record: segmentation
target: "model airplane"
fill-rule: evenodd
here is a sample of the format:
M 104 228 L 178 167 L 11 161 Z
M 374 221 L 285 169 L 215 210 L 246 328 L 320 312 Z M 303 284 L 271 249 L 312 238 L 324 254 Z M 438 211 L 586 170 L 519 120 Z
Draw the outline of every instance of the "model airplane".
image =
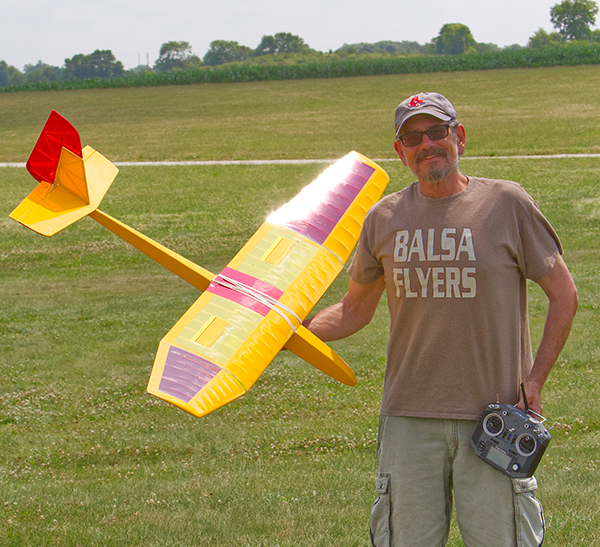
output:
M 214 275 L 99 210 L 98 206 L 119 171 L 112 163 L 88 145 L 82 150 L 78 131 L 64 118 L 53 110 L 27 163 L 27 169 L 40 184 L 9 216 L 38 233 L 51 236 L 85 216 L 89 216 L 204 293 L 199 298 L 160 342 L 148 386 L 148 392 L 198 417 L 203 416 L 245 394 L 252 386 L 281 349 L 286 348 L 320 370 L 348 386 L 357 383 L 354 373 L 338 355 L 303 326 L 302 322 L 342 269 L 356 244 L 366 212 L 381 196 L 388 182 L 388 175 L 369 159 L 354 151 L 334 164 L 267 220 L 220 274 Z

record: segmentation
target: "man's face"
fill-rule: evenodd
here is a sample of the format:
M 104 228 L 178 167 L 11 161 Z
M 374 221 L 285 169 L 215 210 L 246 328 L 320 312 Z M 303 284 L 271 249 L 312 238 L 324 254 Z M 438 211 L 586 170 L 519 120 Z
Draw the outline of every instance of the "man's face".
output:
M 439 183 L 458 169 L 459 156 L 464 150 L 465 135 L 463 126 L 459 125 L 456 129 L 456 134 L 451 127 L 448 136 L 440 140 L 433 141 L 427 135 L 423 135 L 422 142 L 415 146 L 406 147 L 398 141 L 395 142 L 395 147 L 403 163 L 417 176 L 420 181 L 434 184 Z M 408 119 L 404 124 L 401 131 L 401 135 L 413 132 L 423 132 L 437 125 L 443 125 L 447 123 L 427 114 L 419 114 Z

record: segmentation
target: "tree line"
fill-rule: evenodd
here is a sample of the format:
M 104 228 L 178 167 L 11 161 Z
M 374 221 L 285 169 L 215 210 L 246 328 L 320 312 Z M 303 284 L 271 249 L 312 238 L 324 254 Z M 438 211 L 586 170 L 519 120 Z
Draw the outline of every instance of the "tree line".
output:
M 336 51 L 322 52 L 314 50 L 299 36 L 284 32 L 263 36 L 258 46 L 254 49 L 234 41 L 214 40 L 202 59 L 194 54 L 189 43 L 184 41 L 170 41 L 161 45 L 158 58 L 152 67 L 143 64 L 127 72 L 121 62 L 116 59 L 111 50 L 97 50 L 90 54 L 78 54 L 66 60 L 63 67 L 50 66 L 40 60 L 36 65 L 26 64 L 22 72 L 0 60 L 0 87 L 42 82 L 73 81 L 101 78 L 117 78 L 127 75 L 148 73 L 171 73 L 204 67 L 213 67 L 230 63 L 245 65 L 260 65 L 300 63 L 370 56 L 409 56 L 475 54 L 523 48 L 517 44 L 503 48 L 491 43 L 480 43 L 475 40 L 468 26 L 458 23 L 444 24 L 436 37 L 424 45 L 411 41 L 384 41 L 373 43 L 345 44 Z M 550 9 L 550 19 L 556 31 L 550 33 L 540 28 L 529 40 L 526 48 L 535 49 L 567 44 L 600 42 L 600 30 L 591 30 L 595 24 L 598 7 L 594 0 L 565 0 Z

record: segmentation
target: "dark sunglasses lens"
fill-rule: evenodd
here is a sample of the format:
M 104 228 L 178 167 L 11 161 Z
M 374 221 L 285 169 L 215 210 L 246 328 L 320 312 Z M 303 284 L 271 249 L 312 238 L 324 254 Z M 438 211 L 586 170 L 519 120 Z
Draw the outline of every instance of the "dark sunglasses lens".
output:
M 448 136 L 449 131 L 449 127 L 447 125 L 435 126 L 429 129 L 426 133 L 431 140 L 435 141 L 440 140 Z
M 404 146 L 411 147 L 419 145 L 422 141 L 423 135 L 422 133 L 407 133 L 400 138 Z
M 424 134 L 427 134 L 428 138 L 433 141 L 441 140 L 448 136 L 449 132 L 449 125 L 438 125 L 432 127 L 425 132 L 420 132 L 408 133 L 400 137 L 400 139 L 404 146 L 411 147 L 421 144 Z

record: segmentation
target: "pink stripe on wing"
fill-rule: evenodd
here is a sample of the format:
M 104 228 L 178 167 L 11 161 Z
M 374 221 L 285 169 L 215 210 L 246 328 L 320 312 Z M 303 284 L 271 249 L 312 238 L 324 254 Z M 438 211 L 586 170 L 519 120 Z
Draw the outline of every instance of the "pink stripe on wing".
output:
M 272 309 L 254 298 L 236 290 L 222 285 L 218 283 L 220 276 L 226 277 L 252 288 L 259 292 L 277 300 L 283 295 L 283 291 L 269 284 L 254 277 L 231 268 L 226 267 L 211 283 L 207 291 L 211 293 L 240 304 L 264 316 Z

